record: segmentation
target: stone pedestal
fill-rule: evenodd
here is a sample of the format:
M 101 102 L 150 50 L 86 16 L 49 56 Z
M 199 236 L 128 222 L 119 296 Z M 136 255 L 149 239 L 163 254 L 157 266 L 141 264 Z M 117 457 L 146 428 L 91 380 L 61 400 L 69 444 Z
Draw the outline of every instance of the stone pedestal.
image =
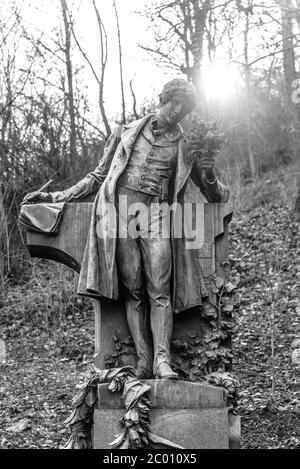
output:
M 233 425 L 229 420 L 228 409 L 226 405 L 226 397 L 223 389 L 208 385 L 182 381 L 160 380 L 148 380 L 144 382 L 151 386 L 149 397 L 152 403 L 150 414 L 150 426 L 151 432 L 187 449 L 227 449 L 231 447 L 230 440 L 230 434 L 234 435 L 234 429 L 229 428 Z M 113 394 L 108 389 L 108 385 L 104 384 L 98 386 L 98 408 L 94 413 L 94 449 L 110 449 L 110 444 L 121 430 L 120 419 L 125 412 L 119 394 Z M 159 447 L 167 449 L 166 445 Z M 156 444 L 155 448 L 159 448 Z

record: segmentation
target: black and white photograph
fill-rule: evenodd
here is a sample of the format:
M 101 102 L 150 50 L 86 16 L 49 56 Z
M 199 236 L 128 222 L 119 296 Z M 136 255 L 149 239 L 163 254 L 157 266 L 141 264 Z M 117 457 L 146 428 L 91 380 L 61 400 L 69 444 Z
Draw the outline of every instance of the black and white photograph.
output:
M 0 450 L 99 450 L 96 464 L 201 464 L 200 450 L 300 450 L 300 0 L 1 0 L 0 5 Z

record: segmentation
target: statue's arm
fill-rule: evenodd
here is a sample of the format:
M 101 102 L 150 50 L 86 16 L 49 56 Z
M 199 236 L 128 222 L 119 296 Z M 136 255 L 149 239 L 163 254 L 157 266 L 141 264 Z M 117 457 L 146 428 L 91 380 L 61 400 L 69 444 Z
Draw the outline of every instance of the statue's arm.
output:
M 93 194 L 99 189 L 100 185 L 98 180 L 92 176 L 92 173 L 89 173 L 86 177 L 73 186 L 63 191 L 49 192 L 50 201 L 53 203 L 69 201 L 76 201 L 83 200 Z
M 122 126 L 120 126 L 109 138 L 105 146 L 103 156 L 100 161 L 98 166 L 83 179 L 73 186 L 63 191 L 51 192 L 49 194 L 53 203 L 59 202 L 84 200 L 88 197 L 96 193 L 99 189 L 106 177 L 108 172 L 115 152 L 120 141 L 121 136 Z
M 191 173 L 191 177 L 193 181 L 200 189 L 209 202 L 214 203 L 224 203 L 228 202 L 230 194 L 228 187 L 219 181 L 215 175 L 213 168 L 211 168 L 205 167 L 205 163 L 198 158 L 195 159 Z M 207 171 L 208 177 L 204 178 L 202 177 L 204 169 Z

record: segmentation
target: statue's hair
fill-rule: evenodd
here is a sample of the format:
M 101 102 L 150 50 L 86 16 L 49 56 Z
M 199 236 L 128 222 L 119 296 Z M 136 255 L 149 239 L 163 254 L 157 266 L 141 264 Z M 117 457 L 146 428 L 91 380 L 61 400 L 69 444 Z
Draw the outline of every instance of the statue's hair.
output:
M 161 93 L 159 96 L 161 106 L 164 105 L 175 97 L 179 97 L 185 99 L 191 112 L 195 108 L 197 101 L 196 92 L 194 86 L 185 80 L 183 79 L 174 79 L 169 82 L 165 84 Z

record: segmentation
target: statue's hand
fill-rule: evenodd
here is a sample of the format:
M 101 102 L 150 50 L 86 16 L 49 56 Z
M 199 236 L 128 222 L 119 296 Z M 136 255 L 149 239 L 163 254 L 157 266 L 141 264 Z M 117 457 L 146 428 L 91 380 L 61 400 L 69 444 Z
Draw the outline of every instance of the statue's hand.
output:
M 21 205 L 37 203 L 43 203 L 50 202 L 52 201 L 50 193 L 44 192 L 35 191 L 35 192 L 30 193 L 25 196 L 21 204 Z
M 205 156 L 201 156 L 198 163 L 201 173 L 206 175 L 206 177 L 210 180 L 214 179 L 214 172 L 215 160 L 213 155 L 207 155 Z
M 215 160 L 213 156 L 203 156 L 199 158 L 199 163 L 198 163 L 201 170 L 212 171 L 214 170 L 215 162 Z

